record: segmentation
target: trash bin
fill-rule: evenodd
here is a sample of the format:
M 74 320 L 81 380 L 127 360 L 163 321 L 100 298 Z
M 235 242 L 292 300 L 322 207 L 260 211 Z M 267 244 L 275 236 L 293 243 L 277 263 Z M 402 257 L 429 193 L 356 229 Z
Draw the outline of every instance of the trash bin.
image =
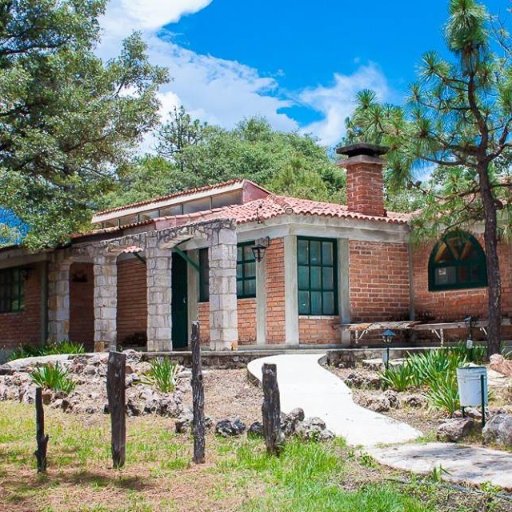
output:
M 483 366 L 468 366 L 457 368 L 457 377 L 460 402 L 461 407 L 475 407 L 489 404 L 488 403 L 487 369 Z

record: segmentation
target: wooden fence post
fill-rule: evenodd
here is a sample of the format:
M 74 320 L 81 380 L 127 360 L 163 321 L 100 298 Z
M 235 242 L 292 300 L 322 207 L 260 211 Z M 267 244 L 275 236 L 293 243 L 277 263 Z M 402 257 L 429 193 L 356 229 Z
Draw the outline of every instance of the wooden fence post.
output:
M 277 368 L 275 364 L 270 364 L 264 363 L 262 371 L 262 385 L 264 397 L 262 408 L 263 426 L 263 431 L 268 454 L 279 455 L 283 445 L 283 435 L 281 429 L 281 421 L 280 396 L 277 379 Z
M 42 397 L 42 388 L 37 386 L 35 396 L 36 418 L 36 433 L 37 449 L 34 454 L 37 460 L 37 472 L 46 472 L 47 466 L 47 447 L 49 436 L 45 434 L 44 411 Z
M 118 352 L 109 352 L 107 375 L 107 392 L 109 408 L 111 419 L 111 446 L 113 463 L 113 467 L 117 469 L 123 467 L 125 463 L 126 445 L 126 427 L 125 404 L 125 384 L 126 362 L 126 355 Z
M 192 379 L 191 379 L 193 398 L 193 424 L 194 450 L 193 461 L 197 464 L 201 464 L 205 462 L 205 426 L 204 403 L 204 389 L 201 359 L 200 340 L 200 329 L 199 322 L 192 322 L 191 349 L 192 347 Z

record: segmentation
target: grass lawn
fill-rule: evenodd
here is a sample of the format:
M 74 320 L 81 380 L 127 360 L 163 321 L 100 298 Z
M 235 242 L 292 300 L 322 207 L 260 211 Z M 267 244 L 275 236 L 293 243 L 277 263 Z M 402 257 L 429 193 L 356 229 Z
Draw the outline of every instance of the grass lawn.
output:
M 463 492 L 438 483 L 433 478 L 417 479 L 380 467 L 368 456 L 348 448 L 339 440 L 326 444 L 289 442 L 281 458 L 267 458 L 262 440 L 233 439 L 226 440 L 210 435 L 207 442 L 207 464 L 200 466 L 190 464 L 192 440 L 186 436 L 175 436 L 173 420 L 156 417 L 128 418 L 127 465 L 121 470 L 110 469 L 109 417 L 67 415 L 51 409 L 46 409 L 46 425 L 50 436 L 48 475 L 37 475 L 35 469 L 35 431 L 33 406 L 0 401 L 0 510 L 12 512 L 39 511 L 43 512 L 74 511 L 92 512 L 207 511 L 346 512 L 512 511 L 511 503 L 498 497 L 495 490 L 489 488 L 485 493 Z

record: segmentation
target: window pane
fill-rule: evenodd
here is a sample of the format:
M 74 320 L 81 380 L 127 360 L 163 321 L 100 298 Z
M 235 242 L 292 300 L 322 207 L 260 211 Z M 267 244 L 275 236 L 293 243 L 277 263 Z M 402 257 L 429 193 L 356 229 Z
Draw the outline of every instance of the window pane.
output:
M 245 275 L 243 276 L 246 278 L 254 278 L 256 275 L 256 265 L 254 261 L 253 262 L 245 263 L 244 266 Z
M 245 283 L 245 288 L 244 295 L 247 296 L 255 296 L 256 292 L 256 282 L 255 278 L 250 280 L 246 280 Z
M 323 295 L 323 314 L 328 315 L 333 315 L 335 312 L 335 300 L 334 293 L 332 292 L 324 292 Z
M 301 264 L 306 264 L 306 266 L 309 262 L 309 245 L 308 241 L 304 240 L 298 240 L 298 263 Z
M 243 247 L 238 246 L 237 249 L 237 261 L 239 262 L 243 261 Z
M 244 251 L 244 260 L 247 261 L 254 261 L 254 255 L 252 251 L 252 243 L 251 245 L 247 245 L 243 247 Z
M 323 268 L 322 286 L 324 290 L 333 290 L 334 288 L 334 269 L 331 267 L 329 267 Z
M 437 285 L 443 285 L 454 284 L 456 281 L 456 267 L 444 267 L 436 269 L 436 274 L 435 281 Z
M 323 242 L 322 245 L 322 263 L 325 265 L 333 265 L 333 243 L 331 242 Z
M 237 294 L 238 296 L 242 296 L 243 294 L 243 282 L 242 280 L 238 280 L 237 283 Z
M 310 271 L 311 277 L 311 289 L 314 290 L 321 290 L 321 267 L 311 267 Z
M 299 314 L 305 315 L 309 315 L 310 307 L 309 292 L 305 291 L 300 291 L 299 294 Z
M 321 264 L 321 243 L 318 241 L 312 241 L 314 240 L 310 241 L 310 263 L 313 265 L 317 265 Z
M 299 266 L 298 269 L 298 283 L 299 289 L 303 290 L 304 289 L 308 290 L 309 288 L 309 267 L 307 266 Z
M 311 292 L 311 314 L 314 315 L 321 315 L 322 313 L 322 293 L 320 292 Z
M 237 266 L 237 277 L 238 279 L 242 279 L 243 277 L 243 263 L 238 263 Z

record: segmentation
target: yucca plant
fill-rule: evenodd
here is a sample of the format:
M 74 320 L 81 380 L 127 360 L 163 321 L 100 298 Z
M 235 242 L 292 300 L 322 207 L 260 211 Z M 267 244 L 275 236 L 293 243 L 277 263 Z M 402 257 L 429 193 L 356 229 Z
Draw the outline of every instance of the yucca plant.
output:
M 50 343 L 42 348 L 43 355 L 68 354 L 81 354 L 85 353 L 84 345 L 66 340 L 62 340 L 64 341 Z
M 167 358 L 158 358 L 152 360 L 150 364 L 151 366 L 142 379 L 142 383 L 151 385 L 163 393 L 168 393 L 175 390 L 179 368 L 177 364 L 173 363 Z
M 404 391 L 413 385 L 413 377 L 410 366 L 406 361 L 403 365 L 391 366 L 384 371 L 380 375 L 381 380 L 386 388 L 390 388 L 396 391 Z
M 71 393 L 75 389 L 75 384 L 68 374 L 67 370 L 61 366 L 57 363 L 48 363 L 34 369 L 31 374 L 32 380 L 37 386 L 55 391 L 61 391 L 67 394 Z

